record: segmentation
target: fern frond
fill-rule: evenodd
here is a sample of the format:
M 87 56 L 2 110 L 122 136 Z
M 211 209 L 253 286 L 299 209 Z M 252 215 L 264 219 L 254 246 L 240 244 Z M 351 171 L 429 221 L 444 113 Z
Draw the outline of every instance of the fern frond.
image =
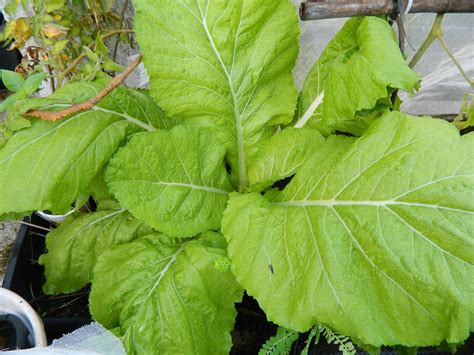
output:
M 268 339 L 259 351 L 258 355 L 288 355 L 294 342 L 298 339 L 299 333 L 295 331 L 287 329 L 282 327 L 278 327 L 276 335 Z
M 324 325 L 318 325 L 319 329 L 322 333 L 326 339 L 329 344 L 333 343 L 334 344 L 339 345 L 339 350 L 345 355 L 354 355 L 356 352 L 355 346 L 351 341 L 349 337 L 340 334 L 334 331 L 328 327 Z
M 314 343 L 315 345 L 318 344 L 321 333 L 321 329 L 319 325 L 315 325 L 311 330 L 307 340 L 306 341 L 306 345 L 302 352 L 301 351 L 301 355 L 308 355 L 309 348 L 314 338 Z

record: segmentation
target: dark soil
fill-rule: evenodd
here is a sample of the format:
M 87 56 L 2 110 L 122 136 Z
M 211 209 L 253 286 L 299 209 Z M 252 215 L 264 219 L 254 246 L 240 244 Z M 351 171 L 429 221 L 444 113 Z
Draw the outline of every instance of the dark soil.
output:
M 272 323 L 268 322 L 265 315 L 253 298 L 245 294 L 242 303 L 236 305 L 238 312 L 234 329 L 232 333 L 233 346 L 231 351 L 231 355 L 257 354 L 262 345 L 272 336 L 276 333 L 277 326 Z
M 80 291 L 69 294 L 56 296 L 46 295 L 42 292 L 39 297 L 37 297 L 29 301 L 30 303 L 42 318 L 82 318 L 80 317 L 89 318 L 88 305 L 89 287 L 86 287 Z

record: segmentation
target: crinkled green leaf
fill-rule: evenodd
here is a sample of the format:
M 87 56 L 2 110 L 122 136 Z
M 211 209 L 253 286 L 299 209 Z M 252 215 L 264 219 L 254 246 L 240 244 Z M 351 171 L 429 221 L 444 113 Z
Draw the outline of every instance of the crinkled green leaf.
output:
M 407 66 L 399 48 L 392 29 L 385 19 L 377 17 L 351 18 L 325 49 L 308 76 L 301 92 L 297 116 L 301 118 L 316 98 L 324 91 L 324 101 L 317 109 L 308 123 L 309 127 L 317 128 L 325 135 L 337 130 L 359 134 L 364 130 L 359 127 L 354 127 L 355 121 L 360 119 L 359 114 L 375 108 L 377 104 L 385 103 L 377 111 L 391 104 L 387 100 L 390 96 L 391 88 L 398 88 L 413 92 L 420 78 Z M 371 120 L 363 125 L 367 127 Z
M 230 271 L 219 271 L 214 266 L 215 261 L 225 256 L 225 250 L 218 246 L 222 243 L 212 241 L 220 236 L 213 233 L 208 233 L 198 240 L 183 242 L 166 238 L 161 235 L 151 235 L 123 245 L 113 246 L 101 256 L 94 270 L 92 290 L 90 300 L 90 309 L 94 318 L 109 329 L 120 325 L 124 336 L 123 341 L 128 354 L 228 354 L 232 344 L 230 335 L 236 314 L 234 303 L 240 301 L 243 292 Z
M 49 210 L 59 213 L 68 211 L 71 204 L 103 167 L 127 135 L 144 129 L 166 128 L 166 119 L 160 110 L 145 93 L 123 88 L 116 90 L 92 110 L 82 112 L 57 122 L 32 120 L 32 127 L 16 133 L 0 151 L 0 214 L 11 212 L 22 212 L 34 210 Z M 59 90 L 51 97 L 44 100 L 35 101 L 35 105 L 44 104 L 49 105 L 54 103 L 55 107 L 66 106 L 79 98 L 83 100 L 95 95 L 102 86 L 91 83 L 77 83 Z
M 129 210 L 136 218 L 173 237 L 190 237 L 206 230 L 219 229 L 223 210 L 225 209 L 228 194 L 231 190 L 224 163 L 225 148 L 213 133 L 203 129 L 183 126 L 177 126 L 171 130 L 147 133 L 134 136 L 127 145 L 118 152 L 111 161 L 106 172 L 106 180 L 111 191 L 123 206 Z
M 43 288 L 46 294 L 67 293 L 77 291 L 90 282 L 92 271 L 98 257 L 111 245 L 129 242 L 137 237 L 149 234 L 151 230 L 132 217 L 129 213 L 123 210 L 110 210 L 84 214 L 70 217 L 47 235 L 46 241 L 47 253 L 40 257 L 39 263 L 45 267 L 46 282 Z
M 445 339 L 452 343 L 465 339 L 474 325 L 474 235 L 474 165 L 472 155 L 474 148 L 474 133 L 461 137 L 453 126 L 440 120 L 390 113 L 373 123 L 366 135 L 354 141 L 333 137 L 305 164 L 282 192 L 271 195 L 271 200 L 258 194 L 232 194 L 223 219 L 223 231 L 226 238 L 233 271 L 241 285 L 256 298 L 270 320 L 288 328 L 306 332 L 315 322 L 325 324 L 360 343 L 376 346 L 398 344 L 408 346 L 436 345 Z
M 150 83 L 152 96 L 170 117 L 182 118 L 188 124 L 209 127 L 215 131 L 228 150 L 228 158 L 232 171 L 233 181 L 243 188 L 247 186 L 247 158 L 257 142 L 272 135 L 276 125 L 290 122 L 294 113 L 297 95 L 291 72 L 298 52 L 298 21 L 294 7 L 288 0 L 225 0 L 221 1 L 201 0 L 166 1 L 134 0 L 136 13 L 135 30 L 146 67 L 151 79 Z
M 314 154 L 316 149 L 325 142 L 320 133 L 315 130 L 309 129 L 305 129 L 287 128 L 280 133 L 273 136 L 260 144 L 254 156 L 249 159 L 248 180 L 251 187 L 255 190 L 260 190 L 271 185 L 275 182 L 295 174 L 296 170 L 303 164 L 306 159 Z

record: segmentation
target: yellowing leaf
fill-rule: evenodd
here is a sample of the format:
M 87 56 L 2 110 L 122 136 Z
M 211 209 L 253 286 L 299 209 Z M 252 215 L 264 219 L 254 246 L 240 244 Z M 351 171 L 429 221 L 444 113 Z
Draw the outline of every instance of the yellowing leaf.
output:
M 48 38 L 56 38 L 64 36 L 67 32 L 65 28 L 64 27 L 52 24 L 47 24 L 42 27 L 42 31 L 44 35 Z
M 25 18 L 19 18 L 19 19 L 9 22 L 6 27 L 4 35 L 5 39 L 13 37 L 15 41 L 9 49 L 21 48 L 25 43 L 32 35 L 32 30 L 29 24 Z

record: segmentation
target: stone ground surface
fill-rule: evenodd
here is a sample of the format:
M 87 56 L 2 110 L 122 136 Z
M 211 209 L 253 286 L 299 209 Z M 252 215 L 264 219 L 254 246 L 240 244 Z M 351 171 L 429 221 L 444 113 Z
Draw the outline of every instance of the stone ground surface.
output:
M 3 281 L 4 274 L 6 269 L 6 265 L 12 248 L 17 234 L 19 230 L 20 224 L 13 222 L 5 222 L 0 224 L 0 286 Z M 6 96 L 5 92 L 0 90 L 0 101 L 4 100 Z M 0 115 L 0 122 L 3 120 L 4 116 L 1 112 Z
M 19 230 L 20 224 L 15 222 L 5 222 L 0 224 L 0 286 L 3 281 L 3 279 L 6 269 L 7 262 L 14 243 L 17 234 Z

